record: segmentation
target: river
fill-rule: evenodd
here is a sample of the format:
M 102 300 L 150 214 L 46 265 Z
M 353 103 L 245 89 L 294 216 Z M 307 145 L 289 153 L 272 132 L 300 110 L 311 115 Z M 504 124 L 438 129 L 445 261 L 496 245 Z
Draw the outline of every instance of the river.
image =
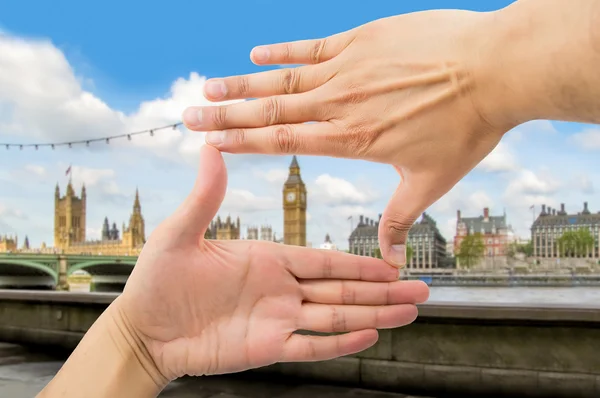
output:
M 592 304 L 600 305 L 600 287 L 437 287 L 435 286 L 430 288 L 430 296 L 429 301 L 460 302 L 491 303 L 545 304 L 583 304 L 587 305 Z

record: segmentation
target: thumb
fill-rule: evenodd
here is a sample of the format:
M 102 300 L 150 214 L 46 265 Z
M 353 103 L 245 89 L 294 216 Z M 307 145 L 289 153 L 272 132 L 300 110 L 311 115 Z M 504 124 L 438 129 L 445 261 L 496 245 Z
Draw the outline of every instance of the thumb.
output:
M 202 239 L 212 220 L 220 207 L 225 195 L 227 184 L 227 172 L 221 152 L 209 145 L 203 145 L 200 150 L 200 158 L 196 180 L 191 192 L 172 216 L 173 233 L 180 239 L 190 240 L 196 243 Z
M 430 204 L 431 200 L 426 190 L 416 184 L 412 184 L 407 180 L 402 181 L 389 202 L 383 214 L 379 224 L 378 235 L 381 253 L 384 260 L 390 264 L 400 268 L 405 266 L 407 262 L 406 253 L 406 242 L 409 230 L 421 214 Z

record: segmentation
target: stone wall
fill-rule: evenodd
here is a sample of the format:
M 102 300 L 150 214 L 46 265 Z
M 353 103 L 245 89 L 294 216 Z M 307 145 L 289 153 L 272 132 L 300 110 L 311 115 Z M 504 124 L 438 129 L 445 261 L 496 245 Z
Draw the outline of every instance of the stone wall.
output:
M 429 303 L 420 307 L 420 315 L 415 323 L 403 328 L 380 331 L 379 343 L 369 349 L 355 355 L 325 362 L 277 364 L 253 371 L 258 375 L 301 378 L 432 396 L 451 394 L 458 396 L 486 396 L 490 394 L 525 397 L 600 397 L 600 356 L 597 349 L 600 338 L 600 307 L 473 305 Z M 72 349 L 84 333 L 116 295 L 55 292 L 32 292 L 0 291 L 0 341 L 55 345 Z

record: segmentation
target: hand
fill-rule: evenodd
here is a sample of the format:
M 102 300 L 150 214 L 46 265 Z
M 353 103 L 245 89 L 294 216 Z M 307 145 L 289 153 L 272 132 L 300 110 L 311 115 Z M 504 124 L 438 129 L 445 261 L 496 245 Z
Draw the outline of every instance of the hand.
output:
M 424 210 L 449 190 L 495 147 L 505 132 L 518 122 L 501 120 L 489 111 L 492 107 L 483 101 L 489 97 L 485 83 L 486 72 L 478 61 L 487 55 L 482 44 L 493 21 L 493 15 L 463 11 L 429 11 L 382 19 L 325 39 L 302 41 L 255 48 L 251 55 L 254 62 L 261 65 L 286 64 L 313 64 L 300 67 L 207 81 L 205 88 L 205 96 L 214 101 L 250 98 L 260 99 L 228 105 L 186 109 L 183 117 L 188 129 L 213 132 L 207 134 L 207 142 L 222 151 L 236 153 L 294 153 L 365 159 L 394 165 L 403 180 L 383 213 L 379 229 L 379 239 L 384 260 L 399 266 L 405 265 L 405 241 L 409 229 Z M 501 98 L 493 98 L 500 111 Z
M 136 336 L 150 360 L 168 381 L 184 375 L 203 375 L 235 372 L 280 362 L 324 360 L 361 351 L 374 344 L 378 337 L 376 328 L 393 328 L 411 323 L 417 316 L 416 304 L 428 298 L 428 287 L 419 281 L 398 281 L 398 271 L 381 260 L 338 252 L 287 246 L 271 242 L 243 240 L 228 241 L 204 240 L 204 234 L 224 198 L 226 187 L 226 169 L 219 151 L 209 146 L 203 146 L 197 181 L 191 193 L 179 209 L 154 231 L 145 246 L 119 300 L 118 308 L 132 336 Z M 346 334 L 322 337 L 294 334 L 298 329 L 322 332 L 351 332 Z

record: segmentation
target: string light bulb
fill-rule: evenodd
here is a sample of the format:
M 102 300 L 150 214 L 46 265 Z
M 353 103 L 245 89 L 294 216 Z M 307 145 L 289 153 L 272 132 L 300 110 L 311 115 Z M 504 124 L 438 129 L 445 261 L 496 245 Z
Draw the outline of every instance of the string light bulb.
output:
M 155 134 L 155 131 L 171 128 L 175 132 L 178 126 L 183 125 L 182 121 L 174 124 L 170 124 L 162 127 L 158 127 L 147 130 L 133 132 L 117 135 L 101 137 L 85 140 L 80 140 L 64 142 L 23 144 L 11 143 L 0 143 L 0 146 L 5 146 L 6 150 L 8 150 L 12 147 L 19 147 L 22 151 L 24 147 L 33 147 L 37 150 L 41 147 L 50 147 L 53 151 L 56 146 L 67 146 L 72 149 L 74 145 L 80 144 L 84 144 L 89 147 L 90 143 L 105 141 L 106 144 L 109 144 L 111 139 L 126 138 L 130 141 L 132 141 L 132 136 L 134 135 L 149 134 L 152 138 Z

